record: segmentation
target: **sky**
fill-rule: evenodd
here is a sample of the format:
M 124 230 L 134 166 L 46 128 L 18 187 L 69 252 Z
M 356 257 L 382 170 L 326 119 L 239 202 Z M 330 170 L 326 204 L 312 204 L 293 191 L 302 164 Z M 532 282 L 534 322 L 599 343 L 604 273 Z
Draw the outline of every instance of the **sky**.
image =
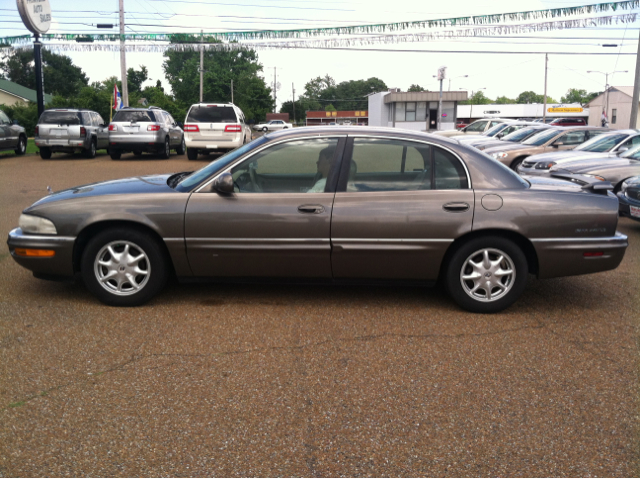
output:
M 279 103 L 292 99 L 292 84 L 298 97 L 310 79 L 328 74 L 337 82 L 375 77 L 382 79 L 388 86 L 405 90 L 414 83 L 430 90 L 437 90 L 439 86 L 434 76 L 440 66 L 447 66 L 448 79 L 444 83 L 444 89 L 459 90 L 476 91 L 481 89 L 490 98 L 505 96 L 512 98 L 527 90 L 544 93 L 544 53 L 548 52 L 548 95 L 559 101 L 569 88 L 602 91 L 605 85 L 605 74 L 588 72 L 629 71 L 609 75 L 609 85 L 632 86 L 640 26 L 640 21 L 585 28 L 458 39 L 392 44 L 377 44 L 340 50 L 312 49 L 257 49 L 265 80 L 272 85 L 275 68 L 280 86 L 277 97 Z M 569 0 L 471 0 L 442 1 L 316 0 L 124 0 L 126 31 L 134 33 L 239 31 L 271 29 L 291 29 L 411 21 L 584 5 L 593 2 Z M 119 30 L 97 30 L 95 23 L 118 23 L 118 0 L 104 0 L 98 4 L 73 0 L 50 0 L 53 22 L 49 33 L 96 33 Z M 119 52 L 65 52 L 95 82 L 120 73 Z M 127 67 L 147 66 L 151 85 L 159 78 L 169 90 L 162 68 L 163 53 L 142 53 L 128 52 Z M 0 36 L 19 35 L 28 33 L 20 21 L 14 0 L 0 0 Z M 589 13 L 588 17 L 607 16 L 628 12 Z M 440 50 L 445 52 L 419 51 L 401 52 L 397 50 Z M 582 53 L 578 55 L 562 55 L 557 52 Z M 531 20 L 516 23 L 533 23 L 541 20 Z M 386 51 L 363 51 L 372 48 Z M 617 47 L 602 47 L 612 43 Z M 608 53 L 600 56 L 586 54 Z

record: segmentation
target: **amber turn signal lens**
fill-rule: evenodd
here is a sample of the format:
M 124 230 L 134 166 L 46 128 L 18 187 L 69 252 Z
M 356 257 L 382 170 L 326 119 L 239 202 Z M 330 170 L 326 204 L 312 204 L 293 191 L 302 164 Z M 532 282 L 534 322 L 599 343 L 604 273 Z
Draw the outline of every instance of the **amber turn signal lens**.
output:
M 55 256 L 55 251 L 53 250 L 36 249 L 16 248 L 14 253 L 19 256 L 30 257 L 51 257 Z

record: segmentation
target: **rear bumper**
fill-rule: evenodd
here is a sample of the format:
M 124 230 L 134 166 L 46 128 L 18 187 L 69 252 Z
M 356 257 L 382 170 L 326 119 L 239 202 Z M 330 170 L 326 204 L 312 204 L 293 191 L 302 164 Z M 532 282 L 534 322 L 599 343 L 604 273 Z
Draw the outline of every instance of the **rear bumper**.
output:
M 240 147 L 243 143 L 243 138 L 239 134 L 237 138 L 223 139 L 190 139 L 185 133 L 185 141 L 186 147 L 201 150 L 219 150 L 226 149 L 231 150 Z
M 7 242 L 11 256 L 20 265 L 34 272 L 34 274 L 44 276 L 55 276 L 72 277 L 74 273 L 73 266 L 73 251 L 76 238 L 51 235 L 34 235 L 24 234 L 20 228 L 16 228 L 9 232 Z M 55 256 L 51 257 L 31 257 L 17 256 L 15 250 L 17 248 L 47 249 L 55 251 Z
M 609 237 L 583 238 L 548 238 L 531 240 L 537 253 L 539 267 L 538 278 L 548 278 L 595 273 L 615 269 L 623 259 L 628 243 L 627 236 L 617 232 L 615 236 Z M 585 253 L 590 254 L 602 254 L 598 256 L 585 256 Z
M 164 149 L 164 142 L 110 142 L 108 147 L 110 151 L 125 152 L 139 151 L 150 152 L 155 152 Z
M 84 149 L 89 147 L 89 142 L 86 138 L 68 139 L 55 139 L 39 138 L 35 138 L 34 142 L 36 146 L 41 147 L 46 147 L 50 148 L 54 151 L 74 150 L 80 148 Z

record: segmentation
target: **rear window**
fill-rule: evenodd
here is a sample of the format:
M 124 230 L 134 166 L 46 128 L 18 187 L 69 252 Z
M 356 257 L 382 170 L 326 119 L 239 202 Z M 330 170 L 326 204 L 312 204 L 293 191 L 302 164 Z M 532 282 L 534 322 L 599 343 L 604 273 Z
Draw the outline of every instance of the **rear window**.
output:
M 210 106 L 208 107 L 194 107 L 190 110 L 187 118 L 187 122 L 223 123 L 235 123 L 239 120 L 237 120 L 235 111 L 233 107 L 224 106 L 222 107 Z
M 77 125 L 81 124 L 81 120 L 78 112 L 58 111 L 45 111 L 40 118 L 39 123 L 42 124 Z
M 114 122 L 154 122 L 156 121 L 154 113 L 151 111 L 119 110 L 113 118 Z

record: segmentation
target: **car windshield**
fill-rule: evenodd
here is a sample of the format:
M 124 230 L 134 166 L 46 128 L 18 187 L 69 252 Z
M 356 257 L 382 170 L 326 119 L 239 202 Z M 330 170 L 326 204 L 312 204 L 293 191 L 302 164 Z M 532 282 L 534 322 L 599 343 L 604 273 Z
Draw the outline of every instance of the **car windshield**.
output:
M 224 123 L 235 123 L 238 121 L 233 107 L 227 106 L 218 107 L 220 106 L 210 105 L 212 106 L 194 107 L 190 109 L 186 122 Z
M 493 137 L 498 133 L 509 126 L 510 125 L 506 123 L 502 123 L 494 126 L 484 133 L 484 136 L 491 137 Z
M 60 111 L 45 111 L 40 118 L 39 123 L 42 124 L 75 125 L 81 124 L 80 116 L 78 112 Z
M 178 191 L 183 192 L 190 191 L 218 171 L 227 166 L 241 156 L 255 148 L 260 146 L 269 140 L 265 135 L 253 141 L 227 153 L 186 177 L 174 188 Z
M 523 142 L 523 144 L 536 146 L 540 146 L 559 135 L 564 130 L 552 129 L 550 130 L 546 130 L 531 137 Z
M 605 135 L 596 137 L 589 140 L 575 148 L 576 151 L 599 152 L 606 152 L 610 150 L 620 142 L 627 138 L 628 134 L 614 134 L 610 135 Z
M 537 133 L 541 132 L 541 128 L 523 128 L 513 132 L 503 137 L 502 140 L 505 141 L 519 142 Z
M 115 114 L 113 118 L 113 122 L 155 122 L 155 115 L 150 111 L 121 110 Z
M 480 120 L 473 123 L 464 128 L 463 131 L 468 132 L 474 132 L 478 131 L 479 132 L 484 130 L 488 122 L 488 121 L 484 120 Z

